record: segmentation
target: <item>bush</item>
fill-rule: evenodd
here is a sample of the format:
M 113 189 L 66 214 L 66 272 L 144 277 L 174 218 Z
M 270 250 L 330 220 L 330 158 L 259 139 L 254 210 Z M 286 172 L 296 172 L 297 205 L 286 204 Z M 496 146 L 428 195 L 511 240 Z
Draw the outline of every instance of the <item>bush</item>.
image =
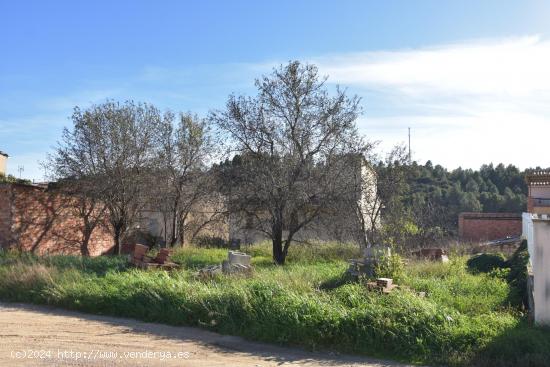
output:
M 507 267 L 506 258 L 501 254 L 479 254 L 471 257 L 467 262 L 467 266 L 469 270 L 475 273 L 487 273 L 493 271 L 493 270 Z
M 527 266 L 529 261 L 529 255 L 527 247 L 527 242 L 525 239 L 506 264 L 511 268 L 507 279 L 512 289 L 511 299 L 517 303 L 522 304 L 526 307 L 528 306 L 527 284 L 528 274 Z
M 403 278 L 404 272 L 404 266 L 403 259 L 397 254 L 393 253 L 389 256 L 385 256 L 378 260 L 375 267 L 374 272 L 376 278 L 392 278 L 395 282 L 399 282 Z

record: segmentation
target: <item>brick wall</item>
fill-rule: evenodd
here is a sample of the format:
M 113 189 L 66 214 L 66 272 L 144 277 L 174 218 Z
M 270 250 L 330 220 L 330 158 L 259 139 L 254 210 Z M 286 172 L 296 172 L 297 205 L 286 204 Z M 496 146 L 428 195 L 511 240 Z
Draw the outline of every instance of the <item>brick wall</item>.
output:
M 11 206 L 10 202 L 11 196 L 11 185 L 0 185 L 0 248 L 9 247 L 11 240 Z
M 502 239 L 508 236 L 519 236 L 522 232 L 522 218 L 520 213 L 461 213 L 459 216 L 459 236 L 461 240 L 470 241 L 478 241 Z
M 0 218 L 6 218 L 10 225 L 5 238 L 12 237 L 10 243 L 0 241 L 2 247 L 12 246 L 22 250 L 42 254 L 48 253 L 53 254 L 81 254 L 82 250 L 84 222 L 79 211 L 79 201 L 74 197 L 64 195 L 39 187 L 28 185 L 11 184 L 0 186 L 0 214 Z M 110 251 L 113 245 L 112 236 L 106 225 L 106 218 L 101 217 L 101 223 L 93 231 L 89 241 L 88 249 L 91 256 L 96 256 Z M 11 191 L 11 195 L 3 195 L 5 191 Z M 0 222 L 0 234 L 2 230 L 2 222 Z

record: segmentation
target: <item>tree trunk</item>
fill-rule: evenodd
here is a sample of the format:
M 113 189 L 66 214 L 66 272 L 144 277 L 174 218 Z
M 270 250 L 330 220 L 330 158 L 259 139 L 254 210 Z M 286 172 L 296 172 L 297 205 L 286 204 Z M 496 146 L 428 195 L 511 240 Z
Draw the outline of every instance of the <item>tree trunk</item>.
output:
M 187 215 L 186 214 L 184 215 L 180 215 L 179 225 L 178 230 L 178 237 L 180 244 L 181 247 L 184 247 L 185 243 L 185 232 L 186 232 L 185 228 Z
M 114 249 L 113 253 L 116 254 L 120 255 L 122 250 L 120 240 L 121 242 L 121 228 L 117 227 L 115 227 L 114 230 Z
M 90 230 L 85 230 L 84 233 L 80 248 L 81 256 L 90 256 L 89 248 L 89 244 L 92 233 L 92 231 Z
M 273 225 L 273 236 L 272 240 L 273 250 L 273 258 L 274 262 L 278 265 L 285 265 L 286 255 L 283 249 L 282 236 L 282 225 Z
M 171 216 L 171 226 L 170 243 L 170 247 L 174 247 L 177 244 L 178 238 L 179 213 L 177 207 L 177 201 L 176 203 L 172 209 Z
M 170 247 L 174 247 L 176 245 L 177 241 L 177 228 L 178 224 L 177 217 L 177 213 L 175 212 L 172 213 L 171 227 L 170 242 L 169 240 L 170 246 Z

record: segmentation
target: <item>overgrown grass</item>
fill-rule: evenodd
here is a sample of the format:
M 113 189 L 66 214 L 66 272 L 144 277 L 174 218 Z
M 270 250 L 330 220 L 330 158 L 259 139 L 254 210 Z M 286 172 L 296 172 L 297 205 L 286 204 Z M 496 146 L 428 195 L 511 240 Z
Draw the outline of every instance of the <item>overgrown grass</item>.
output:
M 127 268 L 125 257 L 84 258 L 59 256 L 39 258 L 28 255 L 0 254 L 0 300 L 42 303 L 94 313 L 121 316 L 176 325 L 198 326 L 219 332 L 243 336 L 250 339 L 314 349 L 329 348 L 334 350 L 429 364 L 497 366 L 544 366 L 550 358 L 550 331 L 528 326 L 518 306 L 509 297 L 512 290 L 505 277 L 498 274 L 472 274 L 466 270 L 466 258 L 455 258 L 449 263 L 409 262 L 401 281 L 402 288 L 388 295 L 368 291 L 363 285 L 353 282 L 345 276 L 346 260 L 358 256 L 358 250 L 352 246 L 333 244 L 321 246 L 294 246 L 285 267 L 272 265 L 269 243 L 242 248 L 252 255 L 255 268 L 252 276 L 220 276 L 206 281 L 195 276 L 196 270 L 205 265 L 220 263 L 227 255 L 227 250 L 187 248 L 177 250 L 173 258 L 183 265 L 183 269 L 169 273 L 162 271 L 145 271 Z M 426 292 L 426 297 L 419 297 L 419 291 Z

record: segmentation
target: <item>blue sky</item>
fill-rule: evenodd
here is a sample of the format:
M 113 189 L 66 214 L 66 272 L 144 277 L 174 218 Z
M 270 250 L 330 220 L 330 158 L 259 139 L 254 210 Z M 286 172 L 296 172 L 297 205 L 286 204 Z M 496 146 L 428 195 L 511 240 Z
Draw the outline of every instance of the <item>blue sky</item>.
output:
M 130 99 L 151 102 L 163 109 L 188 110 L 204 115 L 211 109 L 222 107 L 229 93 L 253 93 L 253 80 L 276 65 L 295 58 L 316 63 L 332 83 L 348 87 L 350 92 L 360 95 L 365 113 L 358 122 L 361 131 L 371 140 L 381 140 L 380 150 L 406 140 L 407 126 L 411 126 L 414 157 L 421 161 L 431 160 L 449 167 L 477 167 L 483 163 L 496 162 L 512 163 L 521 166 L 550 166 L 550 155 L 546 152 L 550 118 L 550 1 L 467 0 L 457 1 L 319 1 L 23 1 L 0 0 L 0 149 L 10 154 L 8 171 L 16 175 L 18 165 L 25 165 L 23 176 L 40 180 L 43 174 L 38 163 L 56 143 L 75 105 L 85 107 L 109 98 L 120 100 Z

